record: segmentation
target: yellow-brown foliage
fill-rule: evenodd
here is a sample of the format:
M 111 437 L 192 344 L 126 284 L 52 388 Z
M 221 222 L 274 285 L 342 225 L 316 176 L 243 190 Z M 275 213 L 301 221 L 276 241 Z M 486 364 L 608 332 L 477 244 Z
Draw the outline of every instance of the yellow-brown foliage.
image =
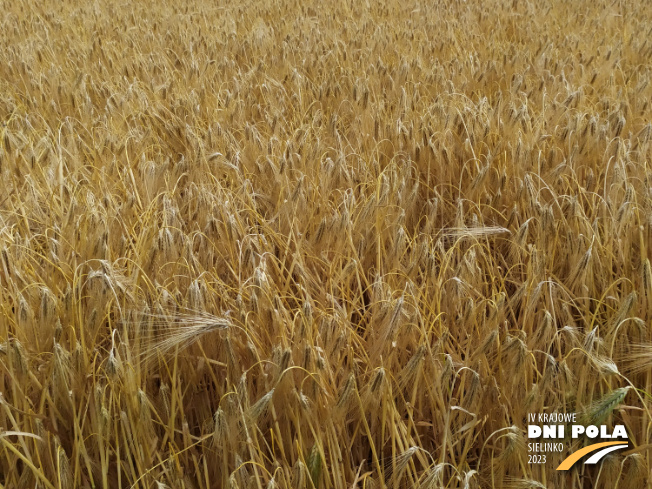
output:
M 649 242 L 652 228 L 651 109 L 652 4 L 644 1 L 325 1 L 299 0 L 154 2 L 19 0 L 0 3 L 0 428 L 0 485 L 9 488 L 388 488 L 643 487 L 650 472 L 650 429 L 652 272 Z M 524 431 L 527 412 L 585 412 L 627 427 L 634 453 L 610 456 L 599 469 L 554 470 L 564 453 L 542 465 L 528 465 Z

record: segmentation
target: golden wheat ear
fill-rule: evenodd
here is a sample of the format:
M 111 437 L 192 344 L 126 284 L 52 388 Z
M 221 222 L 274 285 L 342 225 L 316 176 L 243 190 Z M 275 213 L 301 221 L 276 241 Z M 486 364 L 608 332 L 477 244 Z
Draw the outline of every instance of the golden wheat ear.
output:
M 215 316 L 205 312 L 197 313 L 176 311 L 166 314 L 148 314 L 148 321 L 151 333 L 141 337 L 139 343 L 140 352 L 136 352 L 136 357 L 147 364 L 158 357 L 165 358 L 171 353 L 179 353 L 200 341 L 207 335 L 216 331 L 224 330 L 233 327 L 233 323 L 228 315 L 220 316 Z

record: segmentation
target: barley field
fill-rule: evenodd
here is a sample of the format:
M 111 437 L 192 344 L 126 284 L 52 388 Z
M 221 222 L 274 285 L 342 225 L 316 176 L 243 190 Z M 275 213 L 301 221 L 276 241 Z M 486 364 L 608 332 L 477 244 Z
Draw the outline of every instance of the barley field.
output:
M 652 414 L 652 167 L 652 3 L 641 1 L 432 0 L 344 1 L 287 0 L 154 2 L 18 0 L 0 5 L 0 488 L 201 489 L 597 488 L 626 489 L 650 487 Z M 567 453 L 550 453 L 546 464 L 529 463 L 527 413 L 578 413 L 588 424 L 625 425 L 630 445 L 593 466 L 580 464 L 566 472 L 554 470 Z M 584 442 L 565 440 L 570 451 Z

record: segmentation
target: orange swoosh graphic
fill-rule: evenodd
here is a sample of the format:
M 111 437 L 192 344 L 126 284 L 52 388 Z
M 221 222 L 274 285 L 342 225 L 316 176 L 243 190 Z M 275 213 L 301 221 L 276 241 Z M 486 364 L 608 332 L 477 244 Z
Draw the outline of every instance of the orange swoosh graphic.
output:
M 561 471 L 567 470 L 571 468 L 578 460 L 589 453 L 593 452 L 601 448 L 616 445 L 621 445 L 626 443 L 626 441 L 618 441 L 616 442 L 604 442 L 590 445 L 579 450 L 575 452 L 570 455 L 558 466 L 556 470 Z

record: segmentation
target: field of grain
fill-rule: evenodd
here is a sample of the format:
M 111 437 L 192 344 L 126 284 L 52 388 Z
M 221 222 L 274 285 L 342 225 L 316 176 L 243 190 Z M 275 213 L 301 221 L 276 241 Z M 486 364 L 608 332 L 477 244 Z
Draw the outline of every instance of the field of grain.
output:
M 597 488 L 648 488 L 651 464 L 652 320 L 652 124 L 652 4 L 644 1 L 390 0 L 386 2 L 290 0 L 153 2 L 18 0 L 0 6 L 0 488 L 202 489 Z M 580 465 L 566 473 L 555 470 L 565 453 L 542 464 L 528 464 L 526 424 L 529 412 L 577 412 L 589 422 L 626 425 L 631 449 L 614 453 L 597 466 Z

